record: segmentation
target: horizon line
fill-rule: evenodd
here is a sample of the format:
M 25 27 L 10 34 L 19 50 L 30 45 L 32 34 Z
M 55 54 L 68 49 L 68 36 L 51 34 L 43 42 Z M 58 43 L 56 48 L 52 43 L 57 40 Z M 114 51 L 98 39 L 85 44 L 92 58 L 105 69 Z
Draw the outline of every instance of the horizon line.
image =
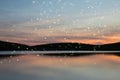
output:
M 95 46 L 99 45 L 97 46 L 101 45 L 99 46 L 104 45 L 111 44 L 120 43 L 120 42 L 114 42 L 103 44 L 92 44 L 80 42 L 60 42 L 50 43 L 46 43 L 34 45 L 31 45 L 22 43 L 11 41 L 6 41 L 0 40 L 2 42 L 6 42 L 11 43 L 24 45 L 31 46 L 44 45 L 51 44 L 64 43 L 75 43 L 82 44 L 93 45 L 97 45 Z

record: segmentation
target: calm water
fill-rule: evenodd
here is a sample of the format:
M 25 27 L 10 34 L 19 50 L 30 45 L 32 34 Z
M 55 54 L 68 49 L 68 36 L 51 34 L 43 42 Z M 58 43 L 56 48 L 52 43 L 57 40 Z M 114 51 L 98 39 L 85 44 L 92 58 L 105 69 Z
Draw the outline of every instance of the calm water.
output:
M 68 57 L 50 56 L 32 55 L 25 55 L 10 57 L 2 58 L 1 56 L 0 61 L 0 80 L 120 80 L 120 57 L 115 55 L 111 55 L 105 54 L 107 55 L 100 54 L 98 55 L 90 55 L 74 57 Z

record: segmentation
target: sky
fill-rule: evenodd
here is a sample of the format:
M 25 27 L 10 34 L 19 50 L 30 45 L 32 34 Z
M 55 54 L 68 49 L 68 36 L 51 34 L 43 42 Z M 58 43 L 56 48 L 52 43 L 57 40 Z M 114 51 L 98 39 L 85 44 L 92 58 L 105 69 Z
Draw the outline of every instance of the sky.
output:
M 51 43 L 72 42 L 84 43 L 91 44 L 106 44 L 111 43 L 120 42 L 120 0 L 0 0 L 0 40 L 4 41 L 15 42 L 30 45 L 46 44 Z

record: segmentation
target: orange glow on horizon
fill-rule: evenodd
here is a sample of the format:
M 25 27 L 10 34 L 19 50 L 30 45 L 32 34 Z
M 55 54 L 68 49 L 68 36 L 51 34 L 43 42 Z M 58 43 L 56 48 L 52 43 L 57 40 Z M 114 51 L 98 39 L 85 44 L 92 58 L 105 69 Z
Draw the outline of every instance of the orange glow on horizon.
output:
M 45 40 L 42 39 L 43 40 L 41 41 L 41 39 L 40 38 L 39 41 L 37 39 L 37 37 L 35 40 L 34 36 L 32 40 L 32 38 L 29 39 L 29 37 L 26 41 L 24 38 L 2 38 L 1 36 L 1 38 L 3 41 L 12 42 L 24 44 L 33 46 L 31 45 L 39 45 L 43 44 L 56 43 L 63 43 L 67 42 L 74 43 L 78 43 L 91 44 L 98 45 L 107 44 L 120 42 L 120 36 L 119 38 L 120 34 L 118 34 L 114 36 L 107 36 L 103 38 L 97 39 L 88 39 L 90 38 L 86 39 L 72 38 L 68 39 L 66 38 L 62 38 L 58 39 L 60 38 L 54 38 L 52 41 L 49 35 L 49 38 L 48 38 Z M 43 43 L 42 41 L 45 41 Z M 36 40 L 37 40 L 38 41 L 34 41 Z

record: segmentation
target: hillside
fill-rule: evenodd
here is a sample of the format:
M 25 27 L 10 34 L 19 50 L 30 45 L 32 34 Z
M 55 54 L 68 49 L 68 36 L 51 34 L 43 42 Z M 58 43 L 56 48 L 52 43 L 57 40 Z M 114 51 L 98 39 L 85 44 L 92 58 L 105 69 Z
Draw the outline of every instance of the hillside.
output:
M 63 51 L 72 50 L 76 50 L 76 51 L 78 50 L 81 51 L 79 50 L 84 51 L 119 51 L 120 49 L 120 43 L 107 44 L 103 45 L 92 45 L 88 44 L 76 43 L 54 43 L 41 45 L 31 46 L 26 45 L 22 44 L 8 42 L 2 41 L 0 41 L 0 51 L 11 51 L 15 50 L 16 51 L 34 51 L 32 50 L 37 51 L 57 51 L 58 50 Z
M 30 47 L 26 45 L 22 44 L 14 43 L 10 42 L 0 41 L 0 51 L 11 51 L 15 50 L 18 51 L 25 50 L 29 50 Z

